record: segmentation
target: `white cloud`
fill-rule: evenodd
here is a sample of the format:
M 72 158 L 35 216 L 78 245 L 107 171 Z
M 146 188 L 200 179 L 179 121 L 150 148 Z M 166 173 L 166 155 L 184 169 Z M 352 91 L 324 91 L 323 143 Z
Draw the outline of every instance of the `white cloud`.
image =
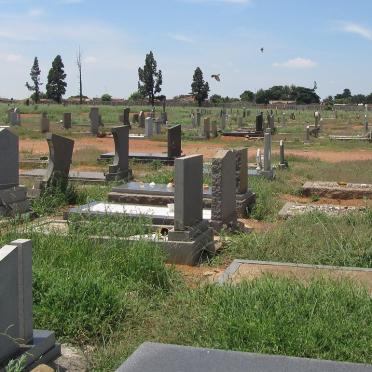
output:
M 187 36 L 181 34 L 177 34 L 171 33 L 167 35 L 174 40 L 186 43 L 193 43 L 194 41 L 193 39 Z
M 33 17 L 38 17 L 44 14 L 44 10 L 37 8 L 33 9 L 32 9 L 28 12 L 28 16 Z
M 357 35 L 367 39 L 372 40 L 372 29 L 366 27 L 360 24 L 352 22 L 338 22 L 338 27 L 336 28 L 340 31 Z
M 275 67 L 281 67 L 299 69 L 306 69 L 313 68 L 317 66 L 317 63 L 309 59 L 298 57 L 297 58 L 289 59 L 288 61 L 282 62 L 281 63 L 277 62 L 272 65 Z

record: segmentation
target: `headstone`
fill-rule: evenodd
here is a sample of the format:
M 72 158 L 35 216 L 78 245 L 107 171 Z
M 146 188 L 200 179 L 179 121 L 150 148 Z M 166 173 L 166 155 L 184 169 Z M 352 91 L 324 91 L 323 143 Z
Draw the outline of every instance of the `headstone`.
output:
M 176 125 L 168 129 L 168 157 L 171 158 L 177 158 L 181 156 L 182 154 L 182 148 L 181 150 L 182 142 L 181 137 L 182 133 L 181 129 L 181 125 Z
M 47 140 L 49 148 L 49 158 L 48 167 L 43 182 L 44 186 L 58 186 L 64 188 L 67 186 L 70 168 L 72 160 L 73 151 L 74 145 L 74 141 L 68 138 L 64 137 L 54 134 L 47 134 Z
M 286 127 L 286 114 L 284 111 L 282 114 L 282 126 L 285 127 Z
M 8 112 L 8 120 L 11 126 L 20 126 L 21 124 L 20 112 L 18 108 L 13 108 L 15 109 L 10 109 Z
M 233 150 L 236 159 L 235 160 L 236 188 L 236 194 L 245 194 L 248 189 L 248 157 L 247 153 L 248 149 L 246 148 L 238 148 Z
M 124 108 L 123 113 L 123 125 L 125 126 L 129 126 L 130 128 L 130 121 L 129 117 L 130 113 L 130 108 L 126 107 L 128 108 Z
M 368 115 L 366 114 L 365 113 L 364 122 L 364 131 L 367 135 L 369 128 Z
M 306 126 L 305 131 L 305 143 L 309 143 L 310 141 L 310 126 Z
M 212 160 L 212 218 L 211 222 L 213 227 L 217 230 L 225 226 L 228 228 L 235 228 L 237 224 L 236 199 L 236 158 L 233 152 L 228 150 L 219 150 Z
M 99 113 L 99 108 L 97 107 L 91 107 L 90 110 L 89 119 L 90 117 L 91 133 L 93 135 L 97 135 L 99 132 L 99 128 L 101 124 L 101 121 Z
M 196 115 L 197 114 L 193 113 L 191 114 L 192 126 L 194 128 L 198 127 L 197 126 L 197 122 Z
M 204 119 L 203 126 L 203 135 L 206 139 L 210 139 L 210 119 L 211 118 L 207 117 Z
M 138 113 L 134 113 L 132 117 L 133 123 L 139 123 L 139 115 Z
M 217 123 L 214 119 L 211 124 L 211 134 L 212 138 L 214 138 L 218 137 Z
M 151 117 L 147 117 L 145 120 L 145 137 L 151 138 L 153 135 L 153 118 Z
M 7 128 L 0 128 L 0 155 L 2 160 L 0 162 L 0 189 L 6 189 L 20 185 L 19 184 L 19 141 L 18 137 L 14 134 Z
M 143 111 L 141 111 L 139 115 L 139 127 L 141 128 L 145 128 L 145 115 Z
M 160 116 L 161 122 L 164 126 L 168 120 L 167 112 L 161 112 Z
M 130 127 L 128 125 L 112 128 L 112 132 L 114 140 L 115 148 L 115 154 L 113 164 L 109 166 L 109 172 L 105 174 L 106 180 L 111 181 L 128 180 L 131 176 L 131 171 L 129 168 L 129 131 Z
M 288 164 L 286 160 L 285 159 L 285 154 L 284 141 L 282 140 L 280 140 L 280 145 L 279 158 L 280 156 L 279 164 L 279 168 L 283 169 L 286 168 L 287 168 Z
M 272 158 L 271 154 L 272 144 L 272 137 L 271 132 L 266 132 L 264 135 L 264 171 L 267 172 L 271 172 L 272 170 Z
M 161 133 L 161 129 L 163 122 L 162 124 L 162 120 L 161 118 L 157 118 L 155 122 L 155 133 L 156 135 L 160 135 Z
M 256 132 L 263 132 L 263 113 L 261 112 L 260 114 L 256 116 Z
M 320 119 L 321 117 L 319 112 L 317 110 L 314 114 L 315 125 L 315 129 L 316 127 L 317 129 L 320 124 Z
M 183 231 L 196 225 L 202 221 L 203 197 L 203 155 L 193 155 L 175 159 L 175 187 L 174 226 L 176 231 Z
M 196 114 L 196 123 L 197 127 L 200 127 L 201 125 L 201 113 L 198 111 Z
M 223 111 L 221 117 L 221 130 L 225 130 L 226 126 L 226 115 Z
M 72 123 L 72 117 L 71 113 L 64 113 L 63 116 L 63 127 L 66 129 L 71 129 Z
M 43 112 L 41 117 L 40 126 L 41 133 L 46 133 L 50 131 L 50 122 L 48 116 L 49 115 L 45 112 Z

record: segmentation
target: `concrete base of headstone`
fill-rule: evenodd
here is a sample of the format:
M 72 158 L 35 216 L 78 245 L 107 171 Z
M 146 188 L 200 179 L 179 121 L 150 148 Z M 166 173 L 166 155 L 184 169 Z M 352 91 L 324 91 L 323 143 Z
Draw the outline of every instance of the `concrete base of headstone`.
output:
M 263 169 L 259 170 L 251 168 L 250 169 L 249 167 L 248 172 L 249 177 L 264 177 L 270 180 L 276 179 L 275 178 L 275 170 L 273 169 L 269 171 L 264 171 Z
M 163 372 L 167 371 L 188 372 L 203 372 L 207 371 L 220 372 L 298 372 L 313 372 L 317 371 L 328 372 L 370 372 L 372 367 L 371 365 L 329 361 L 294 357 L 268 355 L 242 352 L 217 350 L 146 342 L 139 347 L 126 361 L 123 365 L 118 368 L 116 372 Z
M 132 171 L 131 169 L 130 169 L 126 171 L 120 171 L 119 166 L 109 166 L 109 172 L 105 174 L 105 177 L 107 181 L 126 181 L 126 182 L 132 179 L 133 178 Z
M 207 221 L 204 221 L 195 226 L 191 230 L 185 231 L 175 231 L 174 229 L 169 232 L 167 241 L 162 242 L 162 247 L 168 256 L 167 261 L 174 264 L 196 265 L 201 262 L 202 256 L 204 254 L 214 254 L 215 252 L 214 238 L 213 229 L 210 228 Z
M 23 186 L 18 186 L 7 189 L 0 190 L 0 217 L 12 217 L 29 212 L 30 212 L 30 204 L 27 198 L 27 188 Z

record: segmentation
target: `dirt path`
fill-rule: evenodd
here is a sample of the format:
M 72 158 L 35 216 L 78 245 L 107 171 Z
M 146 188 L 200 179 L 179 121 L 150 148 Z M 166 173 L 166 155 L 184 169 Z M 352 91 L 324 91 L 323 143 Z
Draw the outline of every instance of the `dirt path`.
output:
M 286 150 L 286 154 L 302 157 L 309 159 L 320 159 L 327 162 L 334 163 L 350 161 L 372 160 L 372 147 L 371 151 L 363 149 L 343 152 L 337 151 L 324 151 L 326 150 L 315 151 L 306 149 L 302 150 Z M 241 143 L 240 139 L 236 141 L 223 139 L 219 142 L 188 142 L 183 144 L 183 152 L 188 155 L 195 154 L 202 154 L 207 159 L 212 158 L 218 149 L 227 148 L 235 142 Z M 112 138 L 92 138 L 88 137 L 75 140 L 75 152 L 90 147 L 95 148 L 103 152 L 108 152 L 113 151 L 113 142 Z M 167 151 L 167 145 L 165 142 L 146 140 L 130 140 L 130 152 L 142 152 L 161 153 Z M 45 140 L 22 139 L 20 142 L 20 150 L 23 152 L 28 152 L 36 155 L 48 153 L 48 147 Z M 251 146 L 247 143 L 249 147 L 249 158 L 254 159 L 257 150 L 257 146 Z M 277 155 L 277 149 L 272 152 Z

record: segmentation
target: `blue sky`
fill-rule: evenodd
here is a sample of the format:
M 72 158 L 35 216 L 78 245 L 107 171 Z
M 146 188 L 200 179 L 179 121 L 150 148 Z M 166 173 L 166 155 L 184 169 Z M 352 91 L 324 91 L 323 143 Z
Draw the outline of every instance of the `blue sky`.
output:
M 109 93 L 116 97 L 126 97 L 137 88 L 138 66 L 143 65 L 145 54 L 152 49 L 165 78 L 162 93 L 170 97 L 189 92 L 194 69 L 199 65 L 210 84 L 212 93 L 237 97 L 246 89 L 254 91 L 274 85 L 295 84 L 312 87 L 315 79 L 318 84 L 318 93 L 323 97 L 341 92 L 345 88 L 350 88 L 353 93 L 372 93 L 371 65 L 372 61 L 372 0 L 280 0 L 139 0 L 135 1 L 91 0 L 0 0 L 0 97 L 24 98 L 29 94 L 25 86 L 35 55 L 39 58 L 44 83 L 53 58 L 60 53 L 66 68 L 68 87 L 67 96 L 78 93 L 78 76 L 75 60 L 79 44 L 83 54 L 83 75 L 84 93 L 91 97 Z M 221 73 L 221 83 L 210 80 L 210 74 Z M 265 48 L 264 54 L 259 51 L 261 47 Z

